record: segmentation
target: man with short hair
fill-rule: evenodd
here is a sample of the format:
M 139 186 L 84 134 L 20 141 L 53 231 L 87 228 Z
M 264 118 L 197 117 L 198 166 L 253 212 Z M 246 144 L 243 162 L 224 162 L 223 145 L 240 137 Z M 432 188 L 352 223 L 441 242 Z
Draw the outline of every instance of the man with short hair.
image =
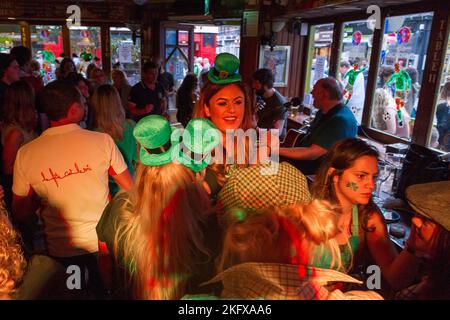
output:
M 298 161 L 291 162 L 306 175 L 309 174 L 314 174 L 321 162 L 321 157 L 325 155 L 334 143 L 343 139 L 356 137 L 357 133 L 357 122 L 352 112 L 342 104 L 343 92 L 342 87 L 336 79 L 332 77 L 327 77 L 317 81 L 311 93 L 314 99 L 314 106 L 319 109 L 313 122 L 307 134 L 303 138 L 300 143 L 300 147 L 290 148 L 280 148 L 279 155 L 285 158 Z
M 43 89 L 44 85 L 43 81 L 41 76 L 38 77 L 34 76 L 31 69 L 32 53 L 30 49 L 24 46 L 17 46 L 12 48 L 10 53 L 15 57 L 18 63 L 20 68 L 20 72 L 19 74 L 21 79 L 26 81 L 34 90 L 35 94 L 39 93 Z
M 41 105 L 49 118 L 51 127 L 43 132 L 39 137 L 19 149 L 15 162 L 13 180 L 13 215 L 18 222 L 26 222 L 36 211 L 32 200 L 33 192 L 39 196 L 43 205 L 40 215 L 44 223 L 44 232 L 47 244 L 48 254 L 65 266 L 76 265 L 89 271 L 89 279 L 88 286 L 97 290 L 102 287 L 98 274 L 97 263 L 98 241 L 95 228 L 109 199 L 108 173 L 123 190 L 131 189 L 132 179 L 122 156 L 111 137 L 106 134 L 82 129 L 78 124 L 84 115 L 84 108 L 79 91 L 72 85 L 59 81 L 55 81 L 45 87 L 40 96 Z
M 266 68 L 262 68 L 255 71 L 252 76 L 253 80 L 252 86 L 256 94 L 261 98 L 263 102 L 257 111 L 258 128 L 271 129 L 279 129 L 280 139 L 283 139 L 285 132 L 285 127 L 288 113 L 284 105 L 286 101 L 284 97 L 273 87 L 274 81 L 274 76 L 271 70 Z
M 164 98 L 165 93 L 163 87 L 157 82 L 158 72 L 158 65 L 153 62 L 145 62 L 142 68 L 142 72 L 141 81 L 131 88 L 128 103 L 128 110 L 133 119 L 137 122 L 146 115 L 153 114 L 161 115 L 166 112 L 166 101 Z

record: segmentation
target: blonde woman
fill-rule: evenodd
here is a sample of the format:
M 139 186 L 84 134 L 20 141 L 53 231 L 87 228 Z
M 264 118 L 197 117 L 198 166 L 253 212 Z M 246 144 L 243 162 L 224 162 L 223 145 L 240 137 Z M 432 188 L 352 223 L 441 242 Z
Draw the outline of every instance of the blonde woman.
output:
M 410 132 L 410 128 L 409 123 L 411 118 L 405 108 L 401 108 L 402 119 L 404 119 L 403 127 L 402 125 L 401 128 L 397 122 L 397 112 L 394 99 L 387 90 L 382 88 L 378 88 L 375 92 L 374 103 L 374 109 L 372 115 L 372 124 L 375 128 L 391 134 L 396 135 L 403 137 L 409 138 Z
M 314 200 L 307 204 L 298 204 L 281 209 L 255 213 L 248 213 L 241 211 L 235 212 L 231 217 L 231 221 L 225 233 L 224 243 L 219 265 L 220 274 L 208 283 L 222 281 L 224 287 L 219 297 L 227 299 L 300 299 L 305 300 L 320 299 L 379 299 L 380 296 L 372 292 L 355 292 L 345 293 L 331 286 L 335 282 L 341 282 L 351 284 L 361 284 L 361 282 L 339 271 L 343 271 L 339 246 L 334 238 L 339 232 L 337 223 L 338 219 L 333 207 L 326 201 Z M 333 268 L 324 269 L 316 267 L 323 251 L 331 252 Z
M 129 84 L 125 74 L 123 71 L 116 69 L 111 71 L 111 76 L 113 83 L 113 85 L 117 90 L 119 94 L 121 99 L 122 105 L 125 109 L 126 105 L 127 107 L 129 95 L 131 88 L 130 84 Z
M 207 280 L 212 275 L 214 270 L 212 257 L 209 249 L 219 233 L 213 229 L 215 218 L 211 213 L 208 197 L 202 186 L 203 170 L 207 164 L 195 168 L 173 162 L 174 149 L 180 141 L 171 138 L 172 129 L 167 119 L 158 115 L 151 115 L 142 119 L 137 125 L 134 134 L 141 146 L 140 153 L 140 161 L 136 173 L 136 182 L 129 194 L 119 193 L 107 207 L 97 227 L 99 240 L 106 243 L 109 253 L 113 255 L 117 268 L 117 287 L 113 289 L 115 297 L 145 299 L 179 299 L 188 291 L 195 290 L 197 284 Z M 211 240 L 206 235 L 207 231 L 212 232 Z
M 132 176 L 134 175 L 134 166 L 133 162 L 137 159 L 137 151 L 135 138 L 133 136 L 133 130 L 136 124 L 131 120 L 125 118 L 125 111 L 123 107 L 117 90 L 113 86 L 106 84 L 98 87 L 91 99 L 91 102 L 93 110 L 93 124 L 94 130 L 106 133 L 112 137 L 123 156 L 129 171 Z M 110 177 L 110 193 L 113 195 L 118 192 L 119 188 L 115 182 Z

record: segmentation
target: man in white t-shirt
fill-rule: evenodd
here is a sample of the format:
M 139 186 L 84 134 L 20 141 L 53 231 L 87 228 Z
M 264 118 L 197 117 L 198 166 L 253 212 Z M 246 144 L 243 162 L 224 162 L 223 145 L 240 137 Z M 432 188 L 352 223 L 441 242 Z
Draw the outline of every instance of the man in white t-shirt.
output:
M 56 81 L 45 87 L 40 96 L 40 102 L 50 121 L 51 127 L 43 132 L 41 136 L 19 149 L 14 167 L 13 190 L 13 213 L 18 222 L 25 222 L 35 211 L 32 204 L 33 192 L 41 198 L 42 207 L 40 214 L 44 224 L 44 231 L 49 255 L 55 258 L 64 265 L 77 265 L 88 270 L 90 281 L 98 274 L 96 263 L 96 254 L 98 250 L 98 241 L 95 228 L 109 199 L 108 176 L 110 174 L 121 188 L 128 190 L 132 184 L 132 179 L 122 156 L 111 137 L 107 134 L 85 130 L 76 124 L 84 117 L 84 108 L 79 91 L 74 86 Z

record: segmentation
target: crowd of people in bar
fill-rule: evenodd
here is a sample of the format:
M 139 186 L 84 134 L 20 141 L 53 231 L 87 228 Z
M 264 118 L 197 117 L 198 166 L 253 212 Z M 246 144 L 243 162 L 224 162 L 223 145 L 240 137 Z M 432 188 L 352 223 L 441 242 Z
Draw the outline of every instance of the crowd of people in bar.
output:
M 111 84 L 102 70 L 93 65 L 86 78 L 75 71 L 75 64 L 68 57 L 61 62 L 58 79 L 44 86 L 41 79 L 31 72 L 31 51 L 24 47 L 16 47 L 8 54 L 0 54 L 0 103 L 2 152 L 0 187 L 0 299 L 249 299 L 349 300 L 370 299 L 450 299 L 450 181 L 432 182 L 410 186 L 406 191 L 405 204 L 411 212 L 411 230 L 404 249 L 400 249 L 390 240 L 386 222 L 372 195 L 378 174 L 379 151 L 365 140 L 357 138 L 358 124 L 350 108 L 343 103 L 344 91 L 342 84 L 332 77 L 320 79 L 313 87 L 314 106 L 318 111 L 306 135 L 295 148 L 277 147 L 286 134 L 287 112 L 284 98 L 273 86 L 273 75 L 269 69 L 257 69 L 253 75 L 252 92 L 239 73 L 239 58 L 227 53 L 219 54 L 201 82 L 194 73 L 187 75 L 177 93 L 177 126 L 169 121 L 166 97 L 174 91 L 160 79 L 160 65 L 154 62 L 143 63 L 141 82 L 130 88 L 122 71 L 113 69 Z M 257 132 L 257 139 L 238 139 L 235 131 Z M 371 266 L 380 271 L 379 279 L 370 272 Z M 260 97 L 258 107 L 254 102 L 254 93 Z M 255 158 L 249 153 L 256 148 L 258 152 Z

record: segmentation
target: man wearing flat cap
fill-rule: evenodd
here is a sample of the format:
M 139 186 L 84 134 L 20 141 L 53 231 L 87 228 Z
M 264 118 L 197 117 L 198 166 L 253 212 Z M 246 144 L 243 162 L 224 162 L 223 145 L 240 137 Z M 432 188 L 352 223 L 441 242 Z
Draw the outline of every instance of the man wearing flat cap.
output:
M 406 198 L 410 207 L 414 210 L 415 214 L 412 219 L 411 232 L 410 236 L 406 244 L 406 250 L 422 260 L 422 266 L 419 270 L 420 282 L 404 290 L 397 294 L 396 298 L 405 299 L 450 299 L 450 181 L 441 181 L 410 186 L 406 191 Z

